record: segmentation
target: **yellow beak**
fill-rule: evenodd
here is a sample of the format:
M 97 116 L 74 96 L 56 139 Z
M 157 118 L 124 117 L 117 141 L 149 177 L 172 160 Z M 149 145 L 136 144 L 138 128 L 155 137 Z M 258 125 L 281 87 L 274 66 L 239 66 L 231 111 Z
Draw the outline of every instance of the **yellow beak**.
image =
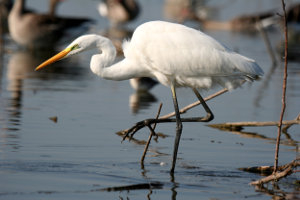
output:
M 35 68 L 35 72 L 36 71 L 42 68 L 55 62 L 65 57 L 71 50 L 71 48 L 67 48 L 65 49 L 49 59 L 44 62 L 37 67 Z

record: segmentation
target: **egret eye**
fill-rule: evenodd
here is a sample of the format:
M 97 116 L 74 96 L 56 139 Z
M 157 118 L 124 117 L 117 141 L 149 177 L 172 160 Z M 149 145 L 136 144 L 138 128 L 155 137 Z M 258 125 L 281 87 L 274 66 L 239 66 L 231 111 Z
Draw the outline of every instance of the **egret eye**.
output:
M 78 49 L 79 49 L 79 45 L 77 44 L 75 44 L 75 45 L 71 47 L 71 51 Z

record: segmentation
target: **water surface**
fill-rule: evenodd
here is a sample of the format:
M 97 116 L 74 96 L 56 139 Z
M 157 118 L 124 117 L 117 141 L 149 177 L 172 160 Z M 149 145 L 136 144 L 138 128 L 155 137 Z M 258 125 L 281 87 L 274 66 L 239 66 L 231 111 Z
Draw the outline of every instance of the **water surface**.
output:
M 299 195 L 299 187 L 293 183 L 300 177 L 296 174 L 280 181 L 276 187 L 270 185 L 262 191 L 248 185 L 252 180 L 259 179 L 260 175 L 241 171 L 237 168 L 266 165 L 273 165 L 275 142 L 277 127 L 244 128 L 241 132 L 230 132 L 213 129 L 201 123 L 192 123 L 184 124 L 182 137 L 180 145 L 175 177 L 169 175 L 175 130 L 175 124 L 162 124 L 157 126 L 157 131 L 167 136 L 152 142 L 143 169 L 139 162 L 144 146 L 137 142 L 146 140 L 150 132 L 144 128 L 136 134 L 135 140 L 121 143 L 122 138 L 114 133 L 132 126 L 136 121 L 155 116 L 160 102 L 163 102 L 162 114 L 170 113 L 173 109 L 170 89 L 160 85 L 156 86 L 147 95 L 139 95 L 131 87 L 128 81 L 115 82 L 101 79 L 92 74 L 89 69 L 89 61 L 92 51 L 55 64 L 47 69 L 35 73 L 34 68 L 54 52 L 35 54 L 20 48 L 6 34 L 4 52 L 1 56 L 0 107 L 0 199 L 184 199 L 270 199 L 286 195 Z M 279 119 L 281 104 L 283 64 L 280 60 L 277 65 L 273 67 L 263 39 L 259 33 L 253 34 L 225 31 L 203 30 L 205 32 L 242 54 L 255 59 L 265 71 L 265 76 L 258 82 L 246 84 L 241 88 L 214 99 L 208 102 L 215 115 L 214 123 L 241 121 L 275 121 Z M 219 6 L 218 1 L 212 1 L 207 5 L 218 7 L 217 19 L 225 20 L 244 13 L 280 8 L 280 4 L 273 1 L 243 1 L 239 0 Z M 75 0 L 64 2 L 58 10 L 58 14 L 88 16 L 98 21 L 91 29 L 91 33 L 105 33 L 110 28 L 107 20 L 100 17 L 95 9 L 99 1 L 84 1 Z M 300 104 L 299 63 L 290 61 L 288 72 L 287 108 L 285 115 L 286 120 L 294 119 L 299 113 Z M 297 157 L 295 149 L 300 137 L 299 126 L 292 126 L 282 138 L 285 144 L 281 145 L 279 163 L 284 165 Z M 151 20 L 164 19 L 163 1 L 154 0 L 148 1 L 143 0 L 141 4 L 143 11 L 138 19 L 127 25 L 128 30 L 133 29 L 140 23 Z M 178 89 L 180 107 L 196 100 L 190 89 Z M 272 44 L 274 49 L 283 38 L 280 29 L 268 32 Z M 46 1 L 29 0 L 27 5 L 41 12 L 45 11 L 47 7 Z M 204 113 L 200 107 L 188 112 L 189 117 Z M 187 24 L 197 28 L 202 28 L 197 23 L 189 22 Z M 203 91 L 205 97 L 215 91 Z M 60 49 L 67 44 L 63 43 L 56 48 Z

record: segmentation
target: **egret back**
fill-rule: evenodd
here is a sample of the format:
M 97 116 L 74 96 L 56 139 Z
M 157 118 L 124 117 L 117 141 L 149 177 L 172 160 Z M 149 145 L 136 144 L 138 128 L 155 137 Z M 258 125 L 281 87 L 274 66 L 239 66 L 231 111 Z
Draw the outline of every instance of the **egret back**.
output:
M 126 59 L 134 61 L 135 63 L 149 73 L 149 76 L 154 76 L 163 84 L 168 86 L 173 82 L 179 87 L 190 87 L 208 89 L 218 85 L 231 89 L 236 87 L 246 80 L 254 79 L 258 76 L 263 75 L 263 71 L 254 60 L 236 53 L 230 50 L 225 46 L 209 36 L 201 32 L 183 25 L 159 21 L 144 23 L 136 29 L 130 42 L 125 43 L 124 48 L 124 54 Z

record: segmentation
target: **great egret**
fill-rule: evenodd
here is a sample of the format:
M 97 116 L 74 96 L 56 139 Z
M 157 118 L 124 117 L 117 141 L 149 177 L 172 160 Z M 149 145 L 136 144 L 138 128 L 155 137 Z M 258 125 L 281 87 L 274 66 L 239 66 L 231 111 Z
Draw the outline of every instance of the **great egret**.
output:
M 39 14 L 25 9 L 25 0 L 15 0 L 13 7 L 9 15 L 8 20 L 9 29 L 11 37 L 15 41 L 20 45 L 30 48 L 40 48 L 49 47 L 49 44 L 53 44 L 59 40 L 65 31 L 71 28 L 77 27 L 86 22 L 90 22 L 91 20 L 83 18 L 66 18 L 54 16 L 50 14 Z M 56 5 L 57 1 L 52 1 L 50 2 Z
M 258 77 L 263 75 L 263 71 L 254 60 L 245 57 L 230 50 L 211 37 L 201 32 L 183 25 L 160 21 L 151 21 L 143 24 L 136 28 L 130 41 L 124 41 L 123 47 L 125 58 L 120 62 L 113 64 L 116 56 L 116 50 L 111 41 L 104 37 L 97 35 L 85 35 L 76 39 L 62 51 L 37 67 L 36 71 L 60 59 L 88 50 L 96 48 L 101 52 L 92 56 L 90 66 L 93 73 L 105 79 L 116 80 L 123 80 L 140 77 L 155 77 L 161 84 L 171 87 L 176 119 L 149 119 L 139 122 L 132 128 L 128 130 L 125 137 L 131 134 L 146 126 L 151 130 L 151 124 L 155 123 L 170 122 L 176 122 L 176 132 L 171 173 L 174 172 L 176 162 L 178 147 L 182 130 L 182 122 L 208 122 L 214 118 L 213 114 L 201 96 L 197 89 L 210 89 L 217 85 L 231 89 L 238 87 L 246 80 L 254 80 Z M 180 117 L 176 94 L 176 87 L 190 87 L 202 104 L 207 114 L 205 117 L 185 118 Z

